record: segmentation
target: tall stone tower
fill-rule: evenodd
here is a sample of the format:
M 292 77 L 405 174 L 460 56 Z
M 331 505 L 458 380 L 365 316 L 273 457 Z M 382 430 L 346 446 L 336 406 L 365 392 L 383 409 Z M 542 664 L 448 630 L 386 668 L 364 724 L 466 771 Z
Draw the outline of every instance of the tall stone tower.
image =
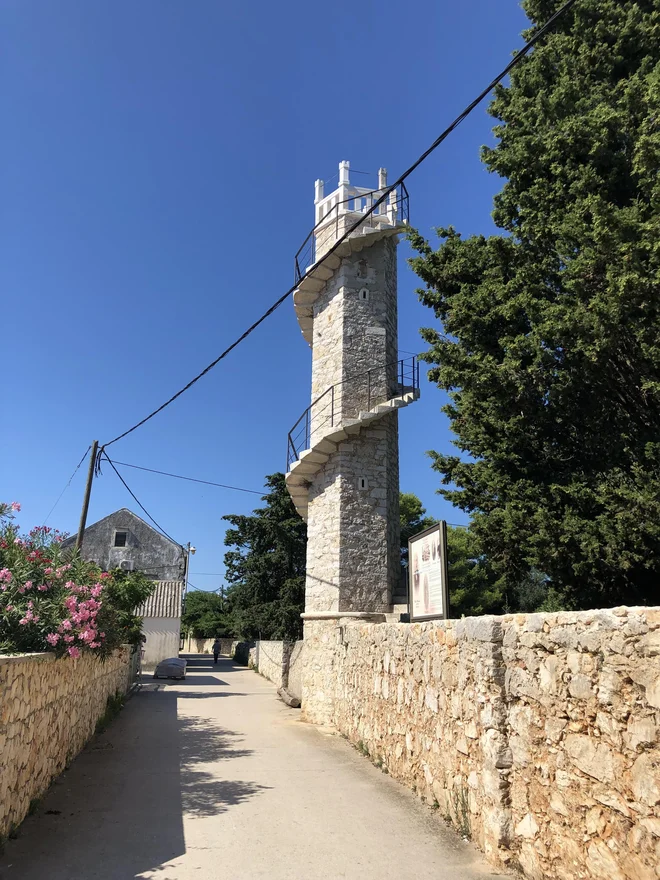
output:
M 307 575 L 304 619 L 306 639 L 309 621 L 373 615 L 389 611 L 400 579 L 398 440 L 398 409 L 414 401 L 420 393 L 416 358 L 399 359 L 397 348 L 397 270 L 396 249 L 399 235 L 406 227 L 408 206 L 405 188 L 395 189 L 370 217 L 365 214 L 387 187 L 385 168 L 379 171 L 376 191 L 350 185 L 348 161 L 340 162 L 338 187 L 326 196 L 323 181 L 316 180 L 315 203 L 316 225 L 295 259 L 298 284 L 294 294 L 294 305 L 304 338 L 312 348 L 312 402 L 289 434 L 286 482 L 298 512 L 308 521 Z M 333 253 L 327 254 L 341 237 L 357 223 L 357 227 Z

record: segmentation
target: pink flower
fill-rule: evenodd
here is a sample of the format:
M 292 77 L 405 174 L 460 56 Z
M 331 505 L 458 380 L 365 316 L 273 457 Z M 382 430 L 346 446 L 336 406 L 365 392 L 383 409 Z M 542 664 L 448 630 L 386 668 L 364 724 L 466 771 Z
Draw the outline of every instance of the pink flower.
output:
M 18 502 L 13 501 L 15 502 L 12 502 L 10 506 L 11 506 L 12 511 L 16 512 L 20 512 L 21 508 L 21 504 Z
M 21 539 L 17 537 L 14 541 L 14 544 L 17 545 L 21 546 L 25 546 L 25 542 Z
M 52 573 L 53 571 L 52 567 L 49 567 L 44 570 L 44 574 L 47 575 L 53 574 Z
M 21 586 L 17 588 L 17 592 L 21 594 L 24 594 L 25 592 L 25 586 Z
M 6 609 L 8 612 L 14 610 L 14 606 L 10 604 L 9 603 L 6 607 Z
M 37 587 L 38 592 L 39 591 L 47 591 L 49 587 L 47 584 L 42 584 Z
M 63 641 L 68 644 L 72 643 L 75 640 L 73 636 L 69 635 L 65 635 L 64 637 L 63 635 Z
M 52 646 L 56 646 L 60 638 L 60 635 L 56 633 L 51 633 L 46 636 L 46 641 Z
M 29 623 L 29 619 L 26 617 L 19 619 L 19 624 L 22 625 L 26 625 Z
M 9 583 L 12 579 L 12 574 L 10 570 L 6 568 L 0 569 L 0 582 L 5 582 Z
M 69 656 L 70 656 L 75 659 L 80 658 L 81 654 L 80 650 L 76 647 L 72 646 L 67 649 Z
M 33 582 L 31 581 L 26 581 L 24 585 L 24 589 L 27 590 L 31 589 L 33 585 Z
M 95 649 L 100 647 L 101 645 L 101 643 L 97 641 L 95 641 L 89 643 L 89 647 Z
M 61 632 L 62 631 L 67 631 L 71 630 L 72 626 L 71 621 L 67 619 L 65 619 L 61 624 L 59 628 Z
M 101 584 L 97 584 L 92 588 L 91 592 L 91 596 L 95 599 L 96 599 L 101 595 L 103 590 L 103 586 Z

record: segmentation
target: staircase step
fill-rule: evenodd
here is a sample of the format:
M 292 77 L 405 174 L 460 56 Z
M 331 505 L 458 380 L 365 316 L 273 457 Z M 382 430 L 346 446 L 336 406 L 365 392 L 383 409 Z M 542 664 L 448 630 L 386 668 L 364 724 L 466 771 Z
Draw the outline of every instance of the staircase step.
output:
M 337 427 L 332 429 L 324 435 L 324 440 L 328 440 L 336 443 L 340 442 L 346 439 L 348 435 L 341 427 Z
M 325 282 L 320 279 L 316 279 L 308 276 L 301 281 L 297 289 L 303 291 L 320 292 L 325 286 Z
M 310 461 L 300 460 L 292 466 L 292 472 L 298 475 L 315 476 L 321 468 L 321 464 Z
M 314 443 L 314 450 L 319 452 L 328 454 L 329 455 L 334 453 L 337 449 L 337 445 L 329 440 L 325 438 L 321 440 Z
M 322 263 L 314 267 L 311 271 L 311 277 L 320 279 L 324 281 L 324 282 L 331 278 L 334 273 L 333 269 L 325 265 L 325 263 Z
M 329 455 L 313 449 L 303 452 L 300 456 L 300 461 L 322 464 L 328 461 Z
M 352 435 L 358 434 L 360 430 L 361 426 L 361 421 L 358 417 L 358 419 L 353 419 L 342 422 L 342 428 L 347 434 Z

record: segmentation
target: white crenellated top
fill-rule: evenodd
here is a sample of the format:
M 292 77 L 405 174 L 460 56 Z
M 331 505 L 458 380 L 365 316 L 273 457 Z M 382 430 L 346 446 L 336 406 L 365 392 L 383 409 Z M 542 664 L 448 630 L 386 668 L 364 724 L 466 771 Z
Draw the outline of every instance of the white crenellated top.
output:
M 370 188 L 351 186 L 350 181 L 350 162 L 345 160 L 339 163 L 339 175 L 338 186 L 330 195 L 324 196 L 324 180 L 318 179 L 315 183 L 315 224 L 317 225 L 324 220 L 334 220 L 342 214 L 355 213 L 365 213 L 380 197 L 387 186 L 387 172 L 385 168 L 380 168 L 378 172 L 378 189 L 374 191 Z M 393 226 L 397 225 L 397 195 L 395 189 L 389 195 L 388 200 L 379 206 L 374 213 L 379 222 L 389 224 Z

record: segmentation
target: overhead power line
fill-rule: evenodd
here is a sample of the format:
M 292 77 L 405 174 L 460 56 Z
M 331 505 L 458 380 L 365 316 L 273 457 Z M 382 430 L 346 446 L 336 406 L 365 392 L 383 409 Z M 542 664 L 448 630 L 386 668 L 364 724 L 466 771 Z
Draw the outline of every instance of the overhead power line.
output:
M 442 143 L 510 72 L 518 65 L 533 47 L 578 0 L 568 0 L 559 9 L 529 40 L 506 66 L 407 169 L 403 172 L 395 182 L 384 189 L 382 194 L 335 243 L 312 268 L 317 268 L 340 247 L 343 242 L 384 202 L 388 199 L 390 193 L 405 181 Z M 134 425 L 103 445 L 99 452 L 99 461 L 104 449 L 124 438 L 158 414 L 177 399 L 210 371 L 279 308 L 309 274 L 309 270 L 301 278 L 274 302 L 271 306 L 213 361 L 178 391 L 162 404 Z
M 115 460 L 114 464 L 135 469 L 179 479 L 231 490 L 254 494 L 262 496 L 268 494 L 263 491 L 260 491 L 218 483 L 201 479 L 164 472 L 154 469 L 127 463 Z
M 56 508 L 64 494 L 71 484 L 71 483 L 77 472 L 82 465 L 91 449 L 91 444 L 87 449 L 77 465 L 63 489 L 41 525 L 46 525 L 50 517 Z
M 166 532 L 150 514 L 138 499 L 134 493 L 130 488 L 115 466 L 114 462 L 108 457 L 106 453 L 103 453 L 103 457 L 107 460 L 118 477 L 131 496 L 143 512 L 162 534 L 174 543 L 182 547 L 183 545 Z

